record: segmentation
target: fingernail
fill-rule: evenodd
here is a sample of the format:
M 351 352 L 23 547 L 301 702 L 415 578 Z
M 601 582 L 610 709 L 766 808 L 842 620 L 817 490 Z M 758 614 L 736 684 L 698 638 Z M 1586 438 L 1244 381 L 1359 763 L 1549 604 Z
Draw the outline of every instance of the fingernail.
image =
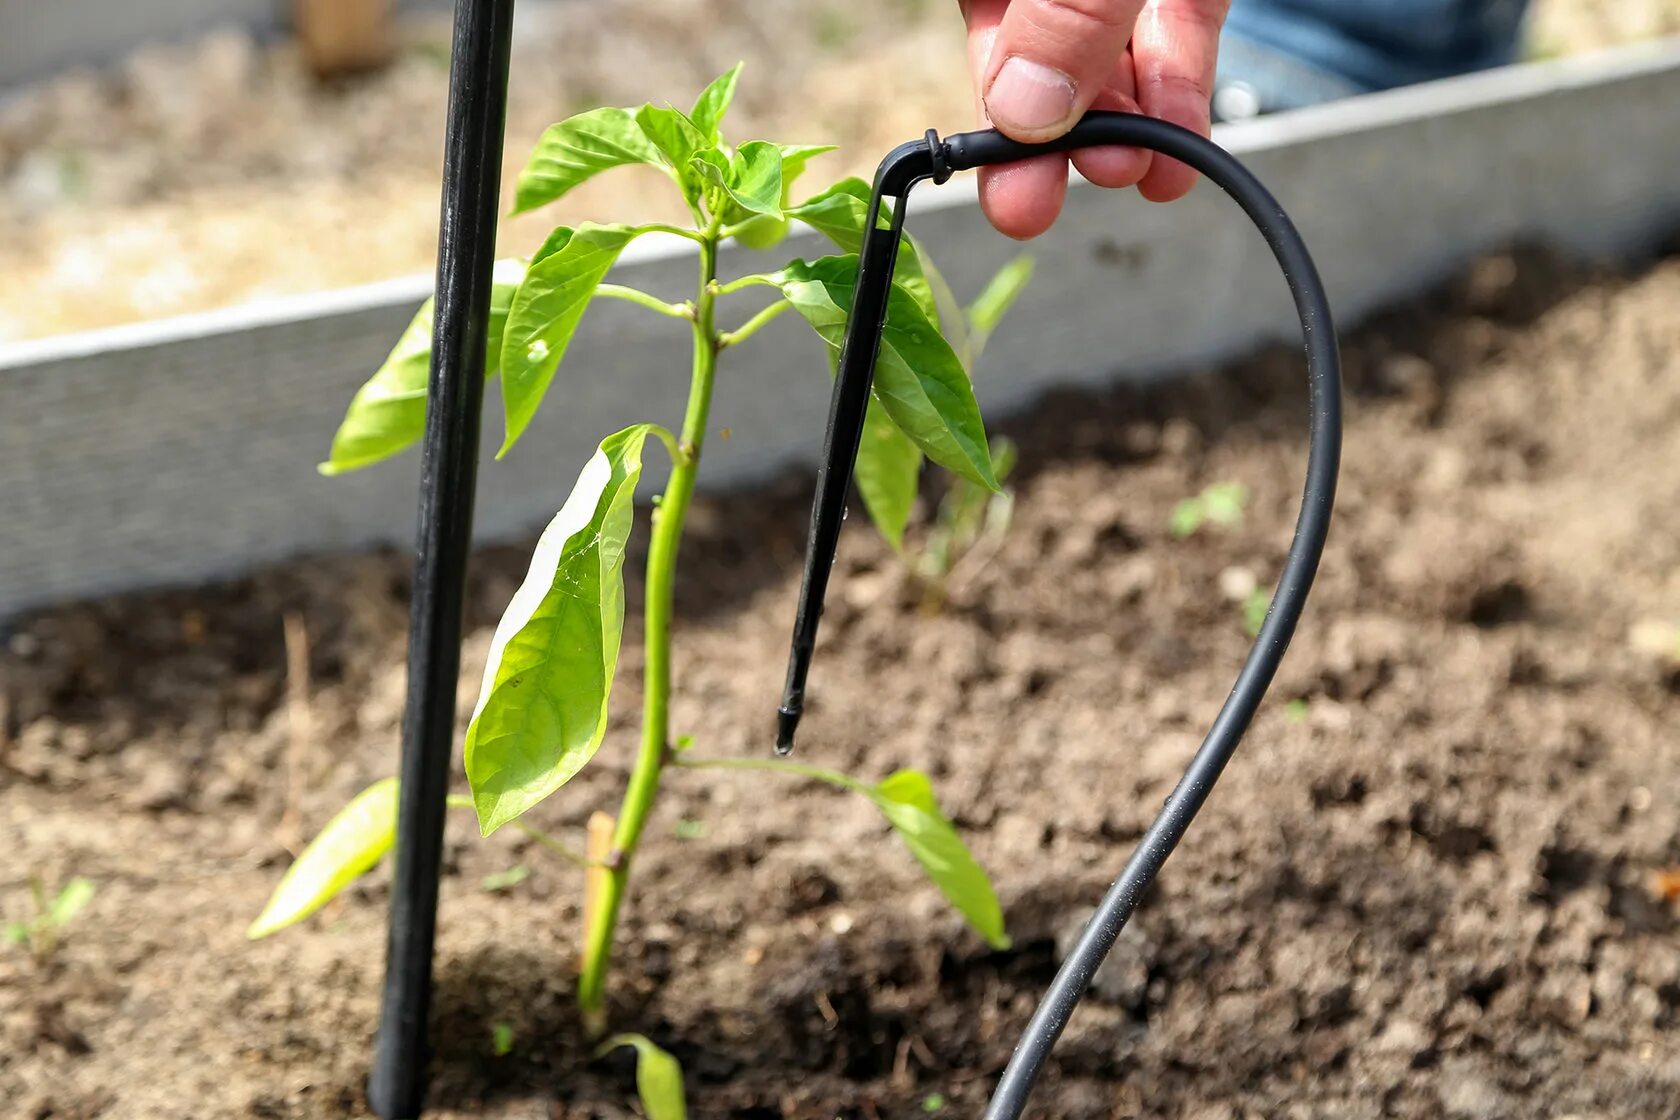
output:
M 984 99 L 987 115 L 994 125 L 1009 133 L 1034 134 L 1059 131 L 1061 127 L 1071 124 L 1076 108 L 1074 83 L 1066 74 L 1021 56 L 1013 56 L 1007 59 L 994 78 Z

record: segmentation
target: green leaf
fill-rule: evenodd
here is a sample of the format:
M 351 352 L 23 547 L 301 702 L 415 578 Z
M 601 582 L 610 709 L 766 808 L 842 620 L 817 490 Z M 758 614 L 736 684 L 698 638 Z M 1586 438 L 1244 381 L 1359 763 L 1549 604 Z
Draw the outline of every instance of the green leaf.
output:
M 1174 538 L 1186 538 L 1194 534 L 1203 523 L 1205 515 L 1202 501 L 1198 498 L 1181 499 L 1174 505 L 1169 518 L 1169 529 Z
M 732 101 L 743 65 L 739 63 L 712 81 L 699 95 L 689 115 L 694 124 L 711 144 L 720 143 L 722 121 Z
M 505 1022 L 497 1022 L 492 1025 L 491 1034 L 492 1053 L 498 1057 L 505 1057 L 513 1050 L 515 1039 L 514 1031 L 511 1025 Z
M 30 933 L 28 925 L 19 921 L 9 921 L 0 931 L 0 939 L 10 944 L 25 944 L 29 941 Z
M 967 310 L 966 319 L 970 333 L 973 359 L 977 360 L 990 336 L 1011 308 L 1031 278 L 1034 266 L 1032 257 L 1021 254 L 998 271 Z
M 510 889 L 527 879 L 531 873 L 529 868 L 522 864 L 518 864 L 504 870 L 485 876 L 481 882 L 481 886 L 484 891 L 493 893 Z
M 623 563 L 645 440 L 659 428 L 641 423 L 608 437 L 582 471 L 572 492 L 537 544 L 527 576 L 514 595 L 494 634 L 481 691 L 465 741 L 465 766 L 482 833 L 486 835 L 525 812 L 570 779 L 595 755 L 604 734 L 624 621 Z
M 877 399 L 872 398 L 868 404 L 853 477 L 868 514 L 883 537 L 895 551 L 902 551 L 904 533 L 918 493 L 923 456 L 918 447 L 893 422 Z
M 1007 949 L 1011 942 L 1005 931 L 1001 909 L 988 877 L 962 841 L 951 822 L 941 812 L 926 774 L 912 770 L 899 770 L 870 789 L 869 794 L 945 897 L 963 914 L 973 928 L 995 949 Z
M 550 126 L 543 134 L 517 181 L 514 214 L 522 213 L 554 201 L 596 174 L 620 166 L 636 164 L 661 164 L 659 148 L 643 133 L 631 109 L 604 107 L 582 113 Z
M 785 214 L 779 216 L 765 215 L 755 216 L 735 227 L 733 234 L 736 241 L 748 248 L 760 250 L 769 249 L 786 237 L 790 223 Z M 789 208 L 790 196 L 793 183 L 802 173 L 809 160 L 834 149 L 833 145 L 781 145 L 782 169 L 782 190 L 781 207 L 784 212 Z
M 794 183 L 803 173 L 811 159 L 838 149 L 836 145 L 780 145 L 784 208 L 789 199 L 788 195 Z
M 841 180 L 787 212 L 788 216 L 802 222 L 826 236 L 845 252 L 860 253 L 871 193 L 870 185 L 857 176 Z M 940 325 L 941 319 L 920 251 L 914 240 L 906 235 L 901 240 L 894 272 L 894 283 L 910 294 L 923 309 L 930 321 Z M 890 210 L 878 215 L 878 226 L 889 229 Z
M 745 221 L 751 215 L 780 217 L 782 213 L 782 177 L 780 149 L 777 145 L 761 141 L 750 141 L 739 148 L 727 160 L 715 149 L 697 152 L 688 164 L 695 172 L 723 193 L 733 207 L 725 207 L 724 221 Z
M 1248 595 L 1242 605 L 1243 627 L 1245 633 L 1251 637 L 1257 637 L 1263 627 L 1270 610 L 1271 594 L 1269 590 L 1257 588 Z
M 708 137 L 688 115 L 673 107 L 648 104 L 637 111 L 636 120 L 643 131 L 659 150 L 664 159 L 676 173 L 679 185 L 690 205 L 698 205 L 703 196 L 703 180 L 690 164 L 696 154 L 705 151 L 716 152 L 715 137 Z
M 51 906 L 48 917 L 53 926 L 61 928 L 71 921 L 91 900 L 95 892 L 94 886 L 88 879 L 77 877 L 72 879 L 62 888 Z
M 1221 482 L 1210 485 L 1202 492 L 1201 499 L 1204 512 L 1208 519 L 1221 526 L 1230 527 L 1240 524 L 1248 497 L 1247 488 L 1239 482 Z
M 419 440 L 423 434 L 432 351 L 433 299 L 427 298 L 375 375 L 357 391 L 333 440 L 328 461 L 319 466 L 320 473 L 331 476 L 364 467 L 397 454 Z M 503 333 L 511 301 L 528 267 L 522 260 L 511 259 L 495 262 L 485 361 L 486 377 L 493 376 L 499 367 Z
M 641 1035 L 625 1034 L 611 1037 L 597 1051 L 597 1056 L 625 1046 L 632 1047 L 637 1051 L 637 1092 L 648 1120 L 686 1120 L 686 1105 L 681 1066 L 674 1057 Z
M 384 779 L 369 786 L 348 803 L 323 829 L 285 873 L 261 915 L 246 932 L 251 940 L 263 938 L 310 915 L 379 862 L 394 843 L 398 792 L 397 779 Z
M 890 291 L 883 335 L 874 381 L 874 393 L 894 423 L 933 461 L 994 491 L 997 487 L 983 423 L 968 379 L 955 353 L 921 307 L 909 294 L 896 286 Z M 775 277 L 787 298 L 835 354 L 839 352 L 855 291 L 857 260 L 853 256 L 823 258 L 815 262 L 793 261 Z
M 513 296 L 504 329 L 501 352 L 502 387 L 507 433 L 497 457 L 505 455 L 527 428 L 548 389 L 583 314 L 599 284 L 627 244 L 644 230 L 640 227 L 586 223 L 573 230 L 557 229 L 529 268 Z

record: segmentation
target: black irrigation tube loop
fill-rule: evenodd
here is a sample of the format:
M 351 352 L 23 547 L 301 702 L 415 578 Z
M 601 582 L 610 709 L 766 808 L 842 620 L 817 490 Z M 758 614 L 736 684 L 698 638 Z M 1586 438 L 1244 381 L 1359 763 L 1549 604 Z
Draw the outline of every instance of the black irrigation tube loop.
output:
M 1340 360 L 1327 294 L 1298 231 L 1271 194 L 1234 156 L 1212 142 L 1172 124 L 1132 114 L 1091 111 L 1063 138 L 1037 146 L 1013 141 L 992 130 L 955 135 L 942 142 L 934 133 L 893 150 L 878 169 L 860 259 L 854 304 L 841 353 L 813 510 L 807 557 L 783 702 L 778 714 L 777 751 L 789 752 L 803 707 L 805 686 L 883 331 L 887 302 L 909 190 L 925 178 L 941 182 L 953 172 L 1096 145 L 1129 145 L 1164 153 L 1198 170 L 1240 205 L 1272 249 L 1294 299 L 1302 330 L 1310 392 L 1309 455 L 1302 503 L 1291 546 L 1261 630 L 1204 742 L 1062 965 L 1024 1032 L 984 1114 L 986 1120 L 1014 1120 L 1021 1116 L 1037 1077 L 1092 978 L 1148 887 L 1189 826 L 1239 744 L 1278 668 L 1304 608 L 1328 535 L 1339 467 L 1342 424 Z M 879 228 L 878 216 L 885 197 L 897 199 L 887 228 Z

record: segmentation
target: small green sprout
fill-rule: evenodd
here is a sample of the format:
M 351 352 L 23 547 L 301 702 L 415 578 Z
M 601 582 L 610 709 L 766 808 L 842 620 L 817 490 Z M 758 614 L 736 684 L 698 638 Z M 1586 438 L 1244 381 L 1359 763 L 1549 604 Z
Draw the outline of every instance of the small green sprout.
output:
M 492 1053 L 498 1057 L 505 1057 L 512 1051 L 515 1040 L 514 1030 L 510 1024 L 505 1022 L 496 1022 L 491 1029 L 491 1045 Z
M 931 1114 L 939 1112 L 945 1107 L 946 1101 L 943 1095 L 937 1091 L 925 1096 L 921 1103 L 921 1108 L 924 1113 Z
M 1283 713 L 1286 721 L 1293 724 L 1301 724 L 1307 720 L 1309 713 L 1309 702 L 1304 698 L 1297 698 L 1289 700 L 1284 706 Z
M 484 891 L 494 893 L 508 890 L 526 880 L 531 874 L 530 868 L 522 864 L 518 864 L 499 872 L 488 875 L 482 881 L 481 886 Z
M 706 825 L 704 821 L 695 819 L 684 818 L 678 820 L 674 827 L 674 834 L 678 839 L 687 840 L 693 840 L 701 838 L 706 834 Z
M 1183 500 L 1176 504 L 1170 516 L 1169 527 L 1173 536 L 1182 539 L 1195 535 L 1204 525 L 1211 524 L 1223 527 L 1233 527 L 1241 523 L 1248 498 L 1247 488 L 1238 482 L 1219 482 L 1208 486 L 1198 495 Z
M 1251 637 L 1258 636 L 1268 615 L 1271 601 L 1271 594 L 1269 590 L 1257 587 L 1243 601 L 1241 611 L 1244 632 Z
M 947 598 L 960 564 L 976 568 L 984 564 L 1001 543 L 1013 518 L 1014 492 L 1006 488 L 995 491 L 953 474 L 913 567 L 936 603 Z M 935 270 L 928 273 L 941 314 L 956 351 L 971 378 L 988 341 L 1021 294 L 1033 274 L 1033 259 L 1021 255 L 1000 268 L 969 307 L 958 310 L 955 297 Z M 993 475 L 1001 487 L 1017 463 L 1017 450 L 1005 437 L 992 440 Z M 888 532 L 888 542 L 897 545 L 900 538 Z M 908 519 L 908 499 L 902 514 Z
M 24 920 L 12 921 L 0 928 L 0 938 L 9 944 L 26 946 L 39 963 L 50 959 L 62 940 L 63 931 L 94 897 L 95 887 L 89 880 L 79 877 L 72 878 L 49 900 L 44 879 L 38 875 L 30 875 L 29 882 L 32 915 Z
M 637 1053 L 636 1077 L 638 1097 L 649 1120 L 686 1120 L 686 1104 L 681 1066 L 675 1058 L 643 1036 L 634 1034 L 622 1034 L 610 1038 L 597 1049 L 597 1058 L 622 1047 L 633 1047 Z

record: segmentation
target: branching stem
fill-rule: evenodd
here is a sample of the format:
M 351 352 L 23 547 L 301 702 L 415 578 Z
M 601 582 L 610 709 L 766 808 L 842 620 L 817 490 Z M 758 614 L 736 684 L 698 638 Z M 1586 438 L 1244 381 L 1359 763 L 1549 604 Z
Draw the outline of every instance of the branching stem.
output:
M 614 856 L 586 929 L 577 997 L 585 1029 L 598 1037 L 606 1027 L 605 987 L 618 915 L 625 895 L 633 857 L 657 792 L 669 745 L 670 631 L 677 560 L 685 516 L 692 494 L 710 411 L 718 354 L 722 345 L 715 326 L 716 274 L 721 222 L 712 220 L 700 236 L 700 270 L 693 322 L 693 359 L 690 393 L 673 468 L 654 517 L 646 571 L 644 701 L 641 743 L 616 821 L 612 847 Z
M 759 311 L 736 330 L 722 333 L 719 337 L 720 348 L 727 348 L 743 342 L 793 306 L 788 300 L 782 299 Z
M 601 283 L 595 289 L 596 295 L 620 300 L 636 304 L 671 317 L 689 320 L 694 318 L 695 312 L 694 303 L 672 304 L 635 288 L 613 284 Z

